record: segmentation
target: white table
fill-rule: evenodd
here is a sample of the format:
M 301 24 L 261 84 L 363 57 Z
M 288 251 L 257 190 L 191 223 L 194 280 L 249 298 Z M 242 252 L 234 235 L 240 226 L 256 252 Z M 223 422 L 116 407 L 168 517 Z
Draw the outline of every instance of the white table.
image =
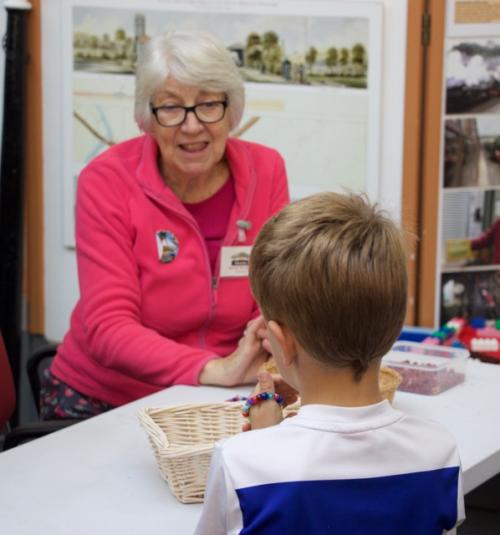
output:
M 91 535 L 192 534 L 202 505 L 183 505 L 176 501 L 160 475 L 145 433 L 135 416 L 139 408 L 199 401 L 219 401 L 229 398 L 237 392 L 244 394 L 250 389 L 243 387 L 233 389 L 176 386 L 48 436 L 0 454 L 0 532 L 11 535 Z M 500 367 L 470 360 L 468 365 L 466 382 L 437 396 L 423 396 L 397 392 L 394 405 L 408 412 L 432 418 L 445 424 L 457 438 L 463 465 L 465 493 L 500 472 Z

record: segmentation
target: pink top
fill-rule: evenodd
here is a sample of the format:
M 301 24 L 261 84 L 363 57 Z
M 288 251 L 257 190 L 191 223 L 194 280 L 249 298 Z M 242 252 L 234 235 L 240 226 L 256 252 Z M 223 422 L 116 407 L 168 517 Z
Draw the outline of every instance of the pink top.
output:
M 217 192 L 207 199 L 203 201 L 195 203 L 183 203 L 185 207 L 191 214 L 199 225 L 201 233 L 204 238 L 208 253 L 212 273 L 216 273 L 216 262 L 226 233 L 231 212 L 235 199 L 234 181 L 231 175 L 225 183 Z

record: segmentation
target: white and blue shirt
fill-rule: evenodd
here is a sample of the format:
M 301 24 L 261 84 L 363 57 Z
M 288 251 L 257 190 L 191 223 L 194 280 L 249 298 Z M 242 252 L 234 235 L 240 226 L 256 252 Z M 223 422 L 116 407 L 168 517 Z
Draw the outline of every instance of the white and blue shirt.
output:
M 234 534 L 283 535 L 297 534 L 374 535 L 440 535 L 453 528 L 465 518 L 460 463 L 455 441 L 449 433 L 437 423 L 404 414 L 384 401 L 370 406 L 350 408 L 322 405 L 304 405 L 297 416 L 284 420 L 280 425 L 240 434 L 217 444 L 214 451 L 202 514 L 196 531 L 196 535 Z

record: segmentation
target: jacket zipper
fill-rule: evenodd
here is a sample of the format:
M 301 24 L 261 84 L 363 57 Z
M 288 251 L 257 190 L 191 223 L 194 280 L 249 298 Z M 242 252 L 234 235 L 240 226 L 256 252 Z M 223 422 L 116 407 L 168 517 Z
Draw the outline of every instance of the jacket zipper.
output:
M 249 189 L 245 198 L 245 203 L 240 213 L 235 215 L 229 223 L 228 231 L 222 243 L 222 247 L 235 244 L 238 233 L 236 223 L 239 219 L 246 219 L 254 193 L 256 180 L 252 180 Z M 218 298 L 219 276 L 220 270 L 221 252 L 220 250 L 215 264 L 214 273 L 211 273 L 211 307 L 209 315 L 205 323 L 202 328 L 202 332 L 201 337 L 203 341 L 203 347 L 206 347 L 206 334 L 211 323 L 215 315 Z M 209 262 L 208 264 L 209 273 L 211 272 Z M 206 257 L 208 263 L 208 253 L 206 252 Z M 203 244 L 205 249 L 206 250 L 205 244 Z M 200 233 L 200 235 L 201 239 L 203 239 Z
M 174 206 L 169 206 L 156 192 L 149 190 L 149 195 L 153 197 L 164 206 L 168 209 L 173 211 L 185 221 L 193 228 L 201 243 L 205 261 L 205 267 L 208 274 L 209 286 L 208 296 L 209 306 L 208 317 L 198 332 L 199 348 L 206 349 L 206 334 L 210 324 L 214 318 L 217 305 L 218 296 L 217 292 L 219 284 L 219 275 L 216 274 L 220 272 L 220 250 L 215 265 L 215 276 L 211 271 L 207 248 L 198 226 L 192 218 L 186 217 L 186 214 L 179 210 Z M 246 219 L 253 198 L 256 185 L 255 177 L 253 175 L 249 188 L 245 197 L 245 203 L 239 215 L 229 222 L 229 229 L 223 241 L 222 246 L 231 245 L 235 243 L 237 235 L 236 221 L 240 219 Z

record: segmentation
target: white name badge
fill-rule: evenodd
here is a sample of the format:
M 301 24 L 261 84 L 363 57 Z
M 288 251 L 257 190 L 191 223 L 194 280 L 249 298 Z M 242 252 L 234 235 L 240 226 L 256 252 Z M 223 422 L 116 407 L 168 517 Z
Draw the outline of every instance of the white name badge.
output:
M 226 246 L 221 249 L 220 277 L 248 277 L 251 246 Z

